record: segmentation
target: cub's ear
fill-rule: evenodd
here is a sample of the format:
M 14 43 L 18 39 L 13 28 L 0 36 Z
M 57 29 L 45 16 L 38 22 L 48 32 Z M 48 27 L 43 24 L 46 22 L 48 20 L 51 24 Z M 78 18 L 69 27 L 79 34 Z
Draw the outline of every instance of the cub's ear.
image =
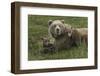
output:
M 64 20 L 61 20 L 62 23 L 64 23 Z
M 53 21 L 51 20 L 49 20 L 48 23 L 49 27 L 51 25 Z

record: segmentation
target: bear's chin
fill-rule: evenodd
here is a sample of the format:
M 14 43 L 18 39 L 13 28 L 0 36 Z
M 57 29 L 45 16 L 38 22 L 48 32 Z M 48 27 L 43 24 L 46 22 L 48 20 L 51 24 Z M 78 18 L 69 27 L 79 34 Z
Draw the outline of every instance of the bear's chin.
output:
M 64 34 L 56 34 L 52 36 L 57 39 L 58 39 L 64 36 L 62 35 Z

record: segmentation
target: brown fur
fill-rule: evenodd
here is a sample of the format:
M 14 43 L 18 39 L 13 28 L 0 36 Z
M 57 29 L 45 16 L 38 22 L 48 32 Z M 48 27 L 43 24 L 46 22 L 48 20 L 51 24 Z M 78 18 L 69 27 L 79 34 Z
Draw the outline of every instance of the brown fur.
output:
M 51 20 L 48 22 L 49 26 L 49 34 L 55 39 L 54 43 L 56 50 L 67 49 L 71 47 L 70 40 L 69 36 L 68 38 L 68 33 L 71 29 L 70 26 L 65 24 L 64 21 L 65 20 L 55 20 L 53 21 Z M 55 31 L 57 25 L 60 29 L 60 34 L 57 34 Z
M 43 42 L 43 51 L 42 52 L 44 53 L 55 52 L 55 49 L 54 44 L 51 43 L 49 38 L 43 37 L 45 38 L 41 38 Z
M 88 45 L 88 32 L 87 28 L 80 28 L 78 29 L 77 29 L 81 37 L 81 42 L 82 42 L 86 45 Z
M 85 43 L 86 47 L 88 45 L 88 41 L 87 43 L 88 39 L 87 41 L 88 37 L 87 28 L 73 28 L 69 25 L 64 23 L 64 20 L 53 20 L 55 21 L 50 20 L 48 23 L 49 27 L 49 35 L 51 35 L 54 39 L 54 45 L 57 51 L 58 50 L 67 49 L 73 46 L 73 45 L 76 46 L 74 45 L 79 46 L 82 42 Z M 56 29 L 56 25 L 58 29 L 59 26 L 60 29 L 58 30 L 60 30 L 58 34 L 55 30 L 56 30 Z
M 76 29 L 72 29 L 72 33 L 70 39 L 71 37 L 71 41 L 72 45 L 76 45 L 74 46 L 80 45 L 80 42 L 81 38 L 79 33 Z
M 87 47 L 88 43 L 88 39 L 87 41 L 88 37 L 87 28 L 74 28 L 73 30 L 72 28 L 71 40 L 72 40 L 72 44 L 77 45 L 79 45 L 83 42 Z

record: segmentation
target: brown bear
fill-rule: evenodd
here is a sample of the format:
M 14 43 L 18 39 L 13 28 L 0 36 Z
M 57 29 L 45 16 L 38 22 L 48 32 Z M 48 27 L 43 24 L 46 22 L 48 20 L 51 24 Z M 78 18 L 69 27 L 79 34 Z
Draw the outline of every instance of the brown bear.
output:
M 53 20 L 55 21 L 49 20 L 48 24 L 49 26 L 49 33 L 55 40 L 54 41 L 54 45 L 57 51 L 58 50 L 67 49 L 73 46 L 79 46 L 83 41 L 87 47 L 88 43 L 88 41 L 87 43 L 88 39 L 88 29 L 86 28 L 72 28 L 71 25 L 67 24 L 64 23 L 64 20 Z
M 56 50 L 58 50 L 67 49 L 71 47 L 72 43 L 71 45 L 70 37 L 69 36 L 67 36 L 71 34 L 71 26 L 67 24 L 64 23 L 64 20 L 53 20 L 55 21 L 49 20 L 48 24 L 49 26 L 49 30 L 48 28 L 49 33 L 55 40 L 54 39 L 54 43 Z M 70 34 L 68 34 L 68 33 L 69 33 Z
M 86 28 L 77 28 L 77 30 L 79 33 L 81 38 L 81 42 L 83 42 L 87 47 L 88 43 L 88 29 Z
M 41 38 L 42 40 L 43 45 L 43 49 L 42 52 L 45 53 L 51 53 L 55 52 L 55 48 L 53 43 L 51 43 L 49 38 L 45 37 Z
M 77 46 L 81 44 L 83 42 L 87 47 L 88 43 L 88 32 L 87 28 L 72 28 L 71 32 L 69 32 L 70 34 L 70 36 L 68 35 L 70 37 L 72 44 L 72 45 L 76 45 Z

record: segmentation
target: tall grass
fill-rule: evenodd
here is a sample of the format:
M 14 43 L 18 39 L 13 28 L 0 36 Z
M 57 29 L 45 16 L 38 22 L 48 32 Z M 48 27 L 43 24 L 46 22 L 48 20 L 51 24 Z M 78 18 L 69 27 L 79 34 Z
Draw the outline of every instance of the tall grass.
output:
M 73 26 L 71 27 L 76 27 L 78 28 L 83 27 L 87 27 L 87 17 L 69 17 L 65 16 L 67 17 L 59 16 L 50 16 L 34 15 L 28 15 L 28 60 L 39 60 L 54 59 L 67 59 L 82 58 L 87 58 L 88 54 L 88 50 L 87 49 L 83 44 L 78 47 L 73 47 L 67 50 L 62 50 L 58 52 L 52 53 L 54 54 L 49 53 L 45 54 L 41 54 L 40 52 L 43 48 L 42 46 L 42 42 L 41 37 L 49 36 L 48 33 L 48 21 L 51 20 L 55 20 L 57 19 L 66 21 L 64 22 Z

